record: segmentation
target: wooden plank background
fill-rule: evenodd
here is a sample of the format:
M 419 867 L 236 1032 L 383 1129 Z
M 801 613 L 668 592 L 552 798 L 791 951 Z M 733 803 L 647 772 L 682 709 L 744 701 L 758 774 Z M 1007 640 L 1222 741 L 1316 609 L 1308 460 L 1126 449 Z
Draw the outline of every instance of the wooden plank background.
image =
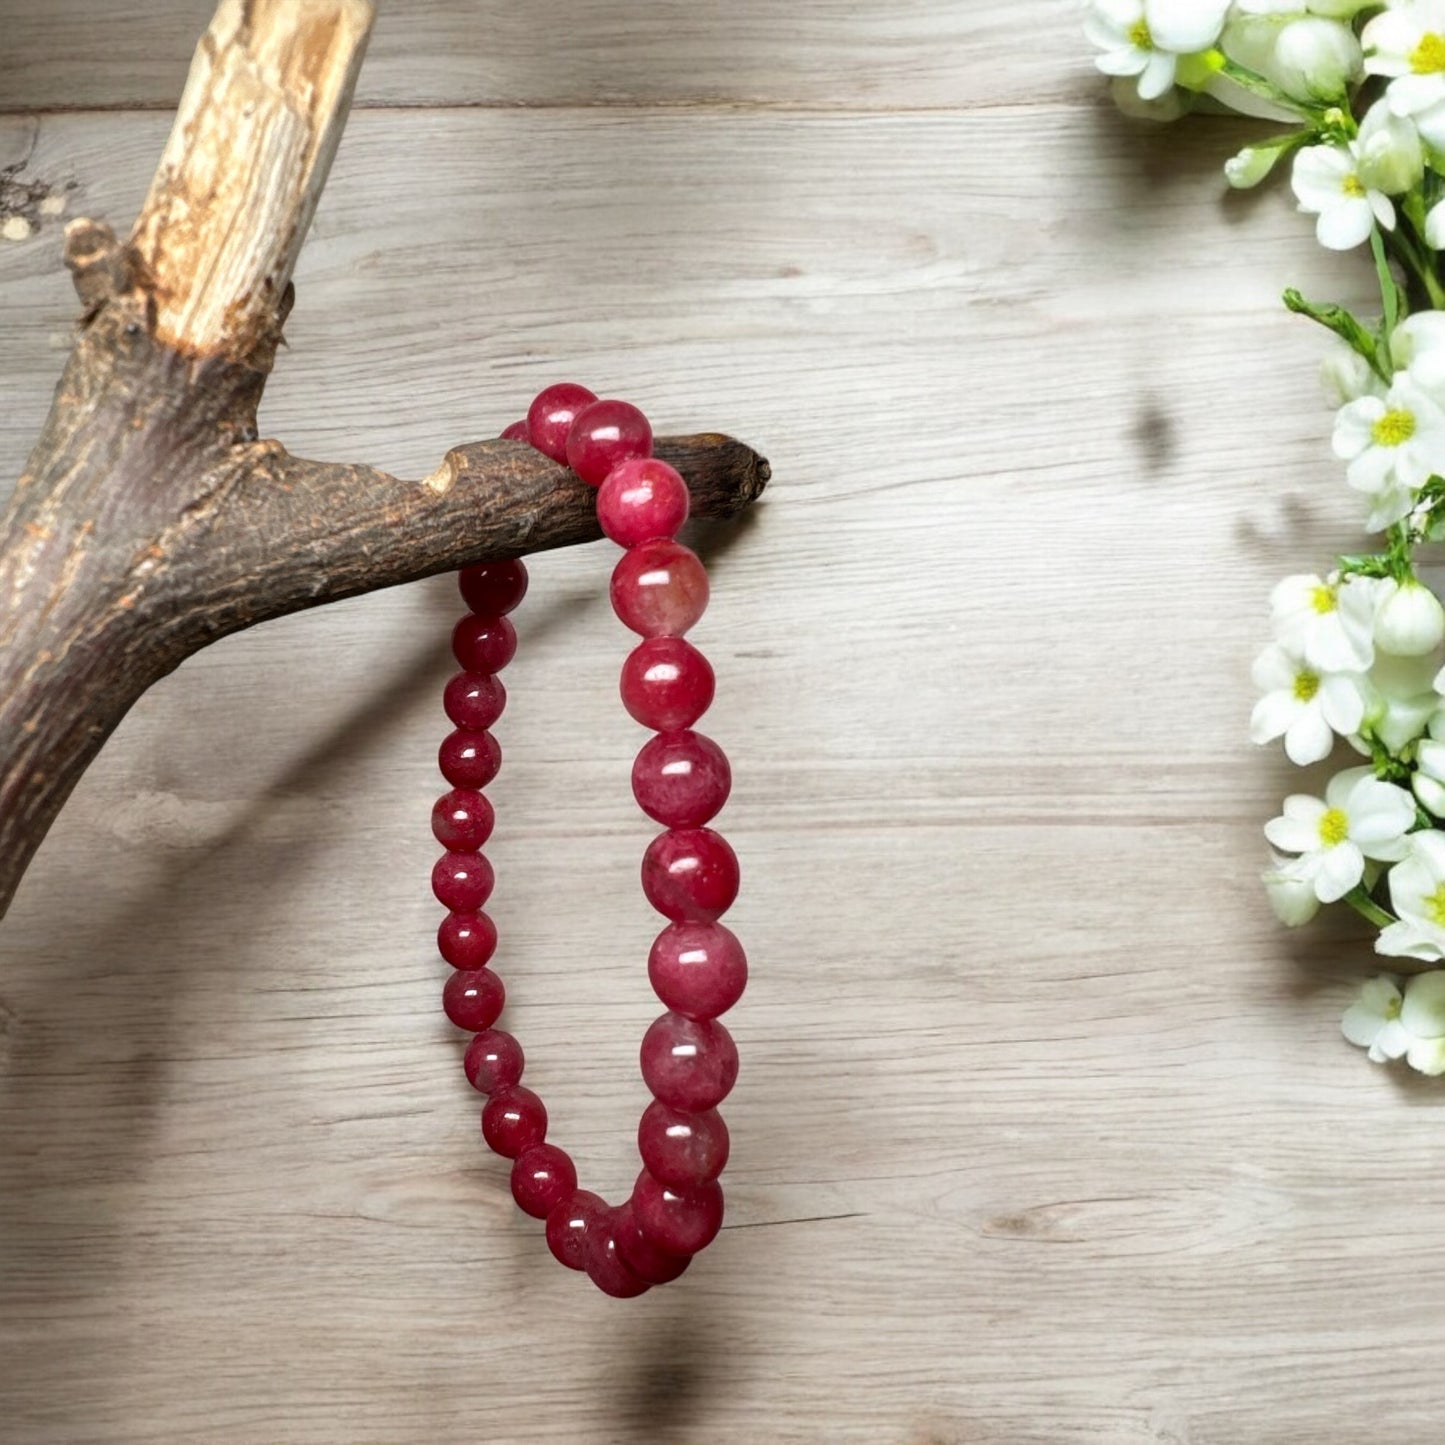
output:
M 1143 130 L 1112 114 L 1067 0 L 740 0 L 730 5 L 420 0 L 383 8 L 347 135 L 297 275 L 299 299 L 262 423 L 297 451 L 425 474 L 450 444 L 495 432 L 539 385 L 566 375 L 639 401 L 665 430 L 728 429 L 770 455 L 776 481 L 746 526 L 705 534 L 716 600 L 697 632 L 722 681 L 708 727 L 733 755 L 737 789 L 721 822 L 743 857 L 746 888 L 733 917 L 753 959 L 753 985 L 729 1021 L 742 1047 L 726 1235 L 677 1287 L 614 1303 L 554 1266 L 476 1136 L 476 1106 L 439 1006 L 428 827 L 453 589 L 440 579 L 265 626 L 196 657 L 142 700 L 81 784 L 0 930 L 0 1437 L 19 1442 L 875 1441 L 941 1445 L 1315 1445 L 1438 1434 L 1444 1343 L 1440 1086 L 1369 1068 L 1336 1026 L 1369 948 L 1349 925 L 1284 935 L 1260 899 L 1261 826 L 1291 776 L 1243 736 L 1269 586 L 1358 540 L 1314 378 L 1321 338 L 1278 307 L 1281 287 L 1362 299 L 1365 262 L 1320 254 L 1283 194 L 1225 198 L 1217 166 L 1252 130 L 1222 120 Z M 631 1182 L 649 918 L 634 876 L 645 838 L 625 777 L 637 736 L 612 692 L 625 641 L 604 603 L 605 549 L 539 559 L 510 687 L 495 855 L 509 1017 L 584 1179 L 615 1197 Z M 163 142 L 205 0 L 0 0 L 0 158 L 83 212 L 129 224 Z M 18 474 L 68 347 L 75 305 L 58 257 L 63 215 L 0 247 L 0 487 Z

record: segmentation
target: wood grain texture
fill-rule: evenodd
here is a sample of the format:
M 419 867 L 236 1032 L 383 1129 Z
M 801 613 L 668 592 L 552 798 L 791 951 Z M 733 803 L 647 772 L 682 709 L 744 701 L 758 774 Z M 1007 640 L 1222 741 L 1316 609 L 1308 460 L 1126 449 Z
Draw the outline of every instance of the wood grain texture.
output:
M 735 917 L 754 975 L 731 1024 L 742 1048 L 725 1237 L 680 1285 L 619 1305 L 556 1269 L 476 1138 L 476 1110 L 438 1007 L 427 829 L 453 591 L 440 580 L 278 621 L 209 648 L 144 698 L 92 768 L 39 855 L 0 936 L 0 1414 L 17 1441 L 859 1441 L 941 1445 L 1324 1445 L 1433 1436 L 1444 1351 L 1440 1088 L 1370 1068 L 1338 1038 L 1337 1017 L 1369 954 L 1346 928 L 1283 936 L 1258 898 L 1259 826 L 1292 776 L 1244 742 L 1250 660 L 1273 581 L 1357 540 L 1313 380 L 1320 340 L 1277 306 L 1281 287 L 1363 298 L 1363 264 L 1318 253 L 1282 195 L 1222 200 L 1216 166 L 1243 134 L 1222 122 L 1139 133 L 1099 103 L 1068 13 L 1032 0 L 1008 8 L 1010 30 L 1040 43 L 993 50 L 954 22 L 1005 7 L 911 7 L 921 95 L 947 71 L 1040 103 L 917 114 L 738 108 L 356 113 L 297 272 L 299 300 L 262 420 L 298 450 L 420 474 L 451 439 L 499 424 L 562 370 L 639 400 L 666 431 L 733 430 L 769 454 L 775 480 L 748 525 L 706 533 L 715 602 L 697 632 L 722 683 L 708 728 L 732 753 L 737 789 L 722 819 L 746 873 Z M 612 694 L 624 641 L 603 599 L 603 548 L 538 559 L 502 734 L 496 901 L 510 1013 L 565 1145 L 604 1192 L 630 1181 L 649 920 L 634 878 L 647 831 L 626 794 L 636 734 Z M 54 224 L 0 251 L 0 475 L 13 478 L 47 403 L 73 313 Z M 141 199 L 169 117 L 57 114 L 0 121 L 0 146 L 87 210 L 123 220 Z M 776 98 L 799 73 L 841 96 L 850 63 L 789 33 L 768 61 Z M 677 79 L 640 41 L 637 88 L 665 101 Z M 857 56 L 877 37 L 840 7 L 829 10 Z M 417 37 L 458 13 L 432 2 L 412 7 Z

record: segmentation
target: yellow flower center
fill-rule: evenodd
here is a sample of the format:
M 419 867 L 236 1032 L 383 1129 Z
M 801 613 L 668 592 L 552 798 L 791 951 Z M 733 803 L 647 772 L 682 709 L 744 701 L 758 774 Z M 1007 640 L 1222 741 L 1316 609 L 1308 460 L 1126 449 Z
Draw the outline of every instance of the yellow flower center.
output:
M 1293 690 L 1294 696 L 1298 701 L 1306 703 L 1312 701 L 1319 691 L 1320 681 L 1318 675 L 1307 671 L 1302 671 L 1296 675 Z
M 1324 585 L 1315 587 L 1312 591 L 1311 598 L 1313 609 L 1317 614 L 1325 615 L 1337 610 L 1337 598 L 1334 588 Z
M 1372 438 L 1375 444 L 1384 447 L 1398 447 L 1411 439 L 1415 433 L 1417 424 L 1413 413 L 1399 409 L 1387 411 L 1372 427 Z
M 1353 198 L 1362 198 L 1366 196 L 1366 189 L 1356 174 L 1351 172 L 1344 177 L 1341 183 L 1341 191 L 1347 196 Z
M 1445 72 L 1445 37 L 1433 31 L 1425 34 L 1410 55 L 1409 60 L 1413 72 L 1417 74 L 1433 74 Z
M 1441 884 L 1434 893 L 1422 899 L 1422 908 L 1426 916 L 1438 927 L 1445 927 L 1445 884 Z
M 1146 19 L 1142 18 L 1132 25 L 1127 35 L 1132 45 L 1141 50 L 1150 50 L 1154 49 L 1152 35 Z
M 1343 843 L 1348 838 L 1349 824 L 1347 815 L 1339 808 L 1331 808 L 1321 817 L 1318 827 L 1319 835 L 1323 844 L 1331 848 Z

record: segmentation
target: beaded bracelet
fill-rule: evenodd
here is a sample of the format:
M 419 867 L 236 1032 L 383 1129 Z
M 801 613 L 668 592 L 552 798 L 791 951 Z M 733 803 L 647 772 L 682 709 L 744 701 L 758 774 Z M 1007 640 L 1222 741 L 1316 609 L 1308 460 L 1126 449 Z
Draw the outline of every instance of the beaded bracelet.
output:
M 701 561 L 675 538 L 689 511 L 687 484 L 673 468 L 652 456 L 652 429 L 639 409 L 566 382 L 543 390 L 503 438 L 526 441 L 597 489 L 598 518 L 606 535 L 626 550 L 611 575 L 610 600 L 619 620 L 644 639 L 623 662 L 620 695 L 630 716 L 656 733 L 639 751 L 632 769 L 633 794 L 645 813 L 664 827 L 644 853 L 640 880 L 647 900 L 669 921 L 650 948 L 648 976 L 666 1011 L 648 1028 L 641 1046 L 641 1073 L 653 1097 L 637 1129 L 642 1168 L 629 1200 L 617 1208 L 579 1187 L 569 1154 L 546 1140 L 548 1117 L 543 1101 L 522 1083 L 524 1053 L 514 1036 L 493 1027 L 503 1008 L 504 986 L 488 964 L 497 946 L 497 930 L 482 909 L 493 888 L 493 869 L 480 851 L 493 831 L 493 809 L 481 790 L 498 774 L 502 751 L 490 731 L 506 704 L 498 674 L 514 656 L 517 638 L 508 616 L 527 592 L 527 571 L 519 560 L 464 568 L 458 581 L 469 612 L 455 626 L 452 649 L 463 670 L 447 683 L 443 706 L 456 728 L 439 748 L 439 767 L 452 789 L 437 801 L 432 816 L 433 835 L 448 849 L 432 870 L 433 893 L 450 912 L 438 929 L 438 950 L 454 970 L 443 988 L 443 1005 L 450 1021 L 474 1035 L 463 1059 L 467 1080 L 488 1098 L 481 1115 L 482 1136 L 493 1151 L 513 1161 L 510 1191 L 525 1213 L 543 1219 L 550 1251 L 568 1268 L 583 1270 L 605 1294 L 628 1298 L 677 1277 L 720 1230 L 724 1208 L 719 1176 L 729 1154 L 729 1134 L 717 1108 L 737 1079 L 738 1057 L 732 1038 L 717 1018 L 739 1000 L 748 977 L 745 955 L 736 937 L 717 920 L 734 903 L 740 879 L 736 855 L 709 823 L 725 803 L 731 787 L 730 765 L 718 745 L 692 728 L 714 699 L 714 671 L 684 636 L 707 607 L 708 581 Z

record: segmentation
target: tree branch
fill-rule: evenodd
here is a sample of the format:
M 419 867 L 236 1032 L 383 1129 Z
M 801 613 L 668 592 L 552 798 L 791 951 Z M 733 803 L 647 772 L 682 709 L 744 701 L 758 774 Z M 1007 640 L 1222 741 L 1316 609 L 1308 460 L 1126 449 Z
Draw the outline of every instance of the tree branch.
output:
M 197 52 L 172 135 L 129 244 L 102 223 L 81 218 L 67 228 L 66 259 L 84 308 L 82 328 L 39 439 L 6 509 L 0 543 L 0 916 L 59 808 L 104 741 L 144 689 L 214 638 L 291 611 L 479 562 L 598 538 L 593 493 L 565 469 L 519 443 L 481 442 L 453 449 L 427 479 L 407 483 L 365 466 L 317 463 L 292 456 L 277 441 L 257 439 L 256 412 L 293 297 L 289 279 L 341 132 L 372 16 L 367 0 L 223 0 Z M 729 516 L 757 498 L 768 478 L 768 464 L 742 443 L 708 435 L 659 440 L 656 450 L 687 477 L 698 516 Z

